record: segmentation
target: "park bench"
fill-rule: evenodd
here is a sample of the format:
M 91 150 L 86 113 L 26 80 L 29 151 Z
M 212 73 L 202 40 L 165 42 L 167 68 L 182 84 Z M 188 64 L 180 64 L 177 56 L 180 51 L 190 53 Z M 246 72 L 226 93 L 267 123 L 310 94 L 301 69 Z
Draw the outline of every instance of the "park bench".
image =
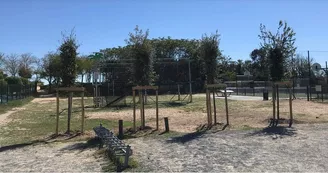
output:
M 227 96 L 228 98 L 231 94 L 231 93 L 235 92 L 231 90 L 226 90 Z M 219 94 L 220 92 L 222 97 L 223 97 L 225 92 L 224 90 L 219 90 Z M 220 97 L 217 91 L 216 94 L 219 98 Z
M 129 158 L 132 154 L 132 151 L 129 145 L 125 145 L 122 141 L 115 136 L 115 134 L 101 125 L 97 127 L 94 127 L 93 129 L 96 134 L 99 139 L 100 137 L 102 144 L 101 142 L 100 147 L 103 147 L 103 145 L 107 146 L 108 150 L 110 155 L 116 157 L 114 158 L 119 159 L 119 157 L 124 157 L 124 163 L 123 167 L 125 168 L 128 167 L 128 162 Z

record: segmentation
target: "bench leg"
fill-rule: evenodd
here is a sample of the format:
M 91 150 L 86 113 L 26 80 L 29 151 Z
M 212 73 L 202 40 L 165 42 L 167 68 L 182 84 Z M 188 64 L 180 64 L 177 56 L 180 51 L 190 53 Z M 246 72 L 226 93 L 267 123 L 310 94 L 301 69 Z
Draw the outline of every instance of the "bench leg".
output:
M 127 168 L 129 166 L 128 163 L 131 150 L 129 145 L 127 145 L 125 156 L 124 164 L 124 168 Z

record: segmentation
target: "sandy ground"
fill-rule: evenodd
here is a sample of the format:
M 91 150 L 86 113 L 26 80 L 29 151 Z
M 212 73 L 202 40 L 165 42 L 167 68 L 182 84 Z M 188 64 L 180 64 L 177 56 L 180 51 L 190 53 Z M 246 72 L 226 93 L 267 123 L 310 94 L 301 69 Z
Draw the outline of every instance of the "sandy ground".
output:
M 18 112 L 19 111 L 25 110 L 25 107 L 20 107 L 18 108 L 13 108 L 12 110 L 5 112 L 7 113 L 0 114 L 0 126 L 3 125 L 4 125 L 12 120 L 8 117 L 14 113 Z
M 191 135 L 188 137 L 173 140 L 143 139 L 130 139 L 129 142 L 134 150 L 134 157 L 138 159 L 141 165 L 141 171 L 172 172 L 206 172 L 210 171 L 221 172 L 262 172 L 266 171 L 271 172 L 294 172 L 298 171 L 303 172 L 328 172 L 328 149 L 327 132 L 328 128 L 326 124 L 311 125 L 298 125 L 295 129 L 286 131 L 279 134 L 272 134 L 256 133 L 252 131 L 229 131 L 200 135 Z
M 238 128 L 249 127 L 266 127 L 268 124 L 268 119 L 272 117 L 272 105 L 271 101 L 263 101 L 251 100 L 249 101 L 235 101 L 229 103 L 229 114 L 230 124 L 234 127 Z M 179 132 L 193 132 L 198 127 L 207 122 L 207 117 L 205 108 L 195 111 L 185 111 L 178 107 L 174 108 L 159 108 L 159 115 L 160 129 L 164 129 L 164 116 L 169 118 L 170 129 Z M 305 100 L 293 100 L 293 113 L 295 121 L 295 124 L 306 123 L 328 122 L 328 107 L 324 104 L 312 102 L 308 102 Z M 133 110 L 121 110 L 116 112 L 112 111 L 90 112 L 86 114 L 88 118 L 98 118 L 114 120 L 121 119 L 125 121 L 133 121 Z M 155 127 L 155 122 L 156 118 L 155 113 L 155 108 L 145 109 L 146 125 L 153 127 Z M 288 100 L 280 100 L 280 117 L 283 118 L 289 119 L 289 104 Z M 217 106 L 217 119 L 219 123 L 226 123 L 225 109 L 224 105 Z M 137 120 L 140 120 L 140 111 L 136 110 L 136 116 Z
M 0 172 L 101 172 L 101 165 L 106 162 L 103 158 L 95 157 L 94 152 L 95 154 L 96 149 L 87 149 L 83 150 L 78 147 L 82 144 L 75 142 L 73 143 L 65 143 L 47 144 L 33 145 L 13 150 L 0 151 Z

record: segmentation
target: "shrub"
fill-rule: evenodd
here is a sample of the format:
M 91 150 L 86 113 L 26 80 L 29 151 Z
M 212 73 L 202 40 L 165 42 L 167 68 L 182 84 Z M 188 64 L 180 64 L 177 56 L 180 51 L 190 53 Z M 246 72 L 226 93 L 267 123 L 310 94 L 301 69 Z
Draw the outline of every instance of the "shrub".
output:
M 5 80 L 9 85 L 13 84 L 17 84 L 22 85 L 23 84 L 21 78 L 17 77 L 9 77 L 5 78 Z

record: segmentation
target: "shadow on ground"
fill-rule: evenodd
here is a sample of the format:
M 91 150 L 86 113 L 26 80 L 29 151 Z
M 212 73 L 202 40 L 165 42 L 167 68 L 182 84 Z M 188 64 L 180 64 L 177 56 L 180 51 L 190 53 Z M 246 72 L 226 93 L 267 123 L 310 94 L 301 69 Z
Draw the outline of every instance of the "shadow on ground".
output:
M 215 133 L 217 132 L 224 131 L 228 126 L 229 125 L 216 124 L 216 125 L 209 127 L 208 127 L 205 125 L 200 126 L 198 127 L 196 132 L 194 132 L 182 135 L 182 136 L 173 137 L 167 140 L 166 142 L 171 143 L 181 143 L 183 144 L 199 138 L 203 137 L 203 135 L 209 132 Z
M 62 134 L 56 135 L 54 134 L 49 136 L 44 139 L 36 140 L 32 140 L 34 141 L 18 144 L 16 144 L 5 146 L 0 147 L 0 152 L 4 152 L 4 151 L 17 149 L 25 147 L 32 145 L 42 144 L 46 144 L 56 142 L 64 141 L 72 139 L 76 137 L 80 136 L 80 133 L 72 133 L 70 134 Z
M 260 136 L 267 135 L 271 136 L 270 135 L 289 136 L 293 136 L 297 134 L 295 128 L 291 128 L 283 126 L 275 126 L 271 127 L 267 127 L 261 130 L 257 130 L 252 132 L 249 134 L 246 135 L 249 136 L 254 136 L 258 135 Z
M 77 143 L 70 145 L 67 146 L 59 150 L 62 150 L 60 151 L 69 150 L 83 150 L 92 148 L 96 148 L 100 146 L 101 142 L 101 139 L 97 138 L 92 138 L 88 140 L 86 141 L 88 142 L 83 142 Z

